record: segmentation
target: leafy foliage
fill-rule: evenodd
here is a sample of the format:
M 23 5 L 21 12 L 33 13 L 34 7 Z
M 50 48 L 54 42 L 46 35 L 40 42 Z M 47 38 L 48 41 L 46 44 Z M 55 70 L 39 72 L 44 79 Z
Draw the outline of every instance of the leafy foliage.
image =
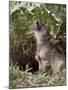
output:
M 31 24 L 35 19 L 39 19 L 45 23 L 50 27 L 50 31 L 54 38 L 56 38 L 58 34 L 60 31 L 60 29 L 62 33 L 65 33 L 66 27 L 66 5 L 60 4 L 62 5 L 58 4 L 54 4 L 38 3 L 24 2 L 18 1 L 20 2 L 15 1 L 11 1 L 9 2 L 10 8 L 9 12 L 10 14 L 10 23 L 13 23 L 9 26 L 13 27 L 9 29 L 11 30 L 10 31 L 14 32 L 15 35 L 16 33 L 16 37 L 14 38 L 18 39 L 16 40 L 24 38 L 24 34 L 29 30 L 29 27 Z M 12 36 L 13 38 L 13 35 Z

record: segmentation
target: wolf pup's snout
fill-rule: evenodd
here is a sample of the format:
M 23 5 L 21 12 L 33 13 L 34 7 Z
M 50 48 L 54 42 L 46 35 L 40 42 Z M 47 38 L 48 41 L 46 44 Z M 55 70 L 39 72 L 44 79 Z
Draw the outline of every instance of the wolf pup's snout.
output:
M 36 24 L 37 30 L 41 30 L 41 22 L 40 21 L 36 21 Z

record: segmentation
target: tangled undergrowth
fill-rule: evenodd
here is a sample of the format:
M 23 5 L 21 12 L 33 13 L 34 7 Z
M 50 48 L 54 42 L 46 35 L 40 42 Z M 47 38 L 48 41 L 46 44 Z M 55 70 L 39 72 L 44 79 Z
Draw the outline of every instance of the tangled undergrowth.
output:
M 54 74 L 51 75 L 46 73 L 42 74 L 38 72 L 34 74 L 33 74 L 29 72 L 28 73 L 28 69 L 25 71 L 20 71 L 18 66 L 10 66 L 9 69 L 10 67 L 9 72 L 10 72 L 9 79 L 10 79 L 9 82 L 9 88 L 24 88 L 37 87 L 42 87 L 55 86 L 62 86 L 66 85 L 66 77 L 64 76 L 67 76 L 63 73 L 62 73 L 58 74 L 60 73 Z
M 65 73 L 62 73 L 58 74 L 60 73 L 55 74 L 45 73 L 43 74 L 37 71 L 37 73 L 31 74 L 33 73 L 29 72 L 28 73 L 29 69 L 26 69 L 24 72 L 22 68 L 22 72 L 20 69 L 19 71 L 19 64 L 21 64 L 20 65 L 24 63 L 24 61 L 25 59 L 27 63 L 26 64 L 30 61 L 32 63 L 33 58 L 35 57 L 36 43 L 33 38 L 33 37 L 30 38 L 26 39 L 23 41 L 21 41 L 17 42 L 13 48 L 14 49 L 9 50 L 11 51 L 10 54 L 10 58 L 11 56 L 13 60 L 11 61 L 14 63 L 13 61 L 17 61 L 18 62 L 18 66 L 14 64 L 15 65 L 10 65 L 9 68 L 9 88 L 24 88 L 37 87 L 41 87 L 56 86 L 62 86 L 66 85 L 66 77 Z M 58 43 L 57 45 L 59 45 Z M 19 63 L 20 61 L 21 63 Z

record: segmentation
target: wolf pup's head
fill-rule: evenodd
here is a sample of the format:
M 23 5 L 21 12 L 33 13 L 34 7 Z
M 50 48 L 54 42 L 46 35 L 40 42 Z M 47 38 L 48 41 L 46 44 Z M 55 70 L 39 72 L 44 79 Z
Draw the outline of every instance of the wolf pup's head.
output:
M 50 34 L 48 29 L 47 25 L 43 24 L 41 21 L 37 21 L 33 24 L 35 24 L 34 27 L 35 28 L 34 31 L 35 37 L 37 40 L 38 45 L 39 44 L 47 40 L 48 40 Z

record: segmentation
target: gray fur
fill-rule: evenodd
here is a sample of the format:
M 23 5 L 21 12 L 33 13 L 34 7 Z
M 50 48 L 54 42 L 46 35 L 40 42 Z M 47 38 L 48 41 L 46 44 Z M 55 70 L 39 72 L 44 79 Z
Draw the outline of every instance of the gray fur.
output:
M 36 59 L 39 63 L 39 70 L 43 72 L 46 72 L 46 68 L 47 66 L 51 66 L 52 69 L 54 73 L 56 73 L 64 70 L 65 68 L 65 57 L 63 53 L 58 52 L 55 48 L 51 46 L 49 42 L 50 34 L 48 30 L 47 26 L 46 26 L 40 22 L 39 21 L 35 21 L 37 22 L 34 22 L 34 29 L 35 27 L 34 34 L 36 39 L 37 45 L 37 49 L 35 59 L 36 57 Z

